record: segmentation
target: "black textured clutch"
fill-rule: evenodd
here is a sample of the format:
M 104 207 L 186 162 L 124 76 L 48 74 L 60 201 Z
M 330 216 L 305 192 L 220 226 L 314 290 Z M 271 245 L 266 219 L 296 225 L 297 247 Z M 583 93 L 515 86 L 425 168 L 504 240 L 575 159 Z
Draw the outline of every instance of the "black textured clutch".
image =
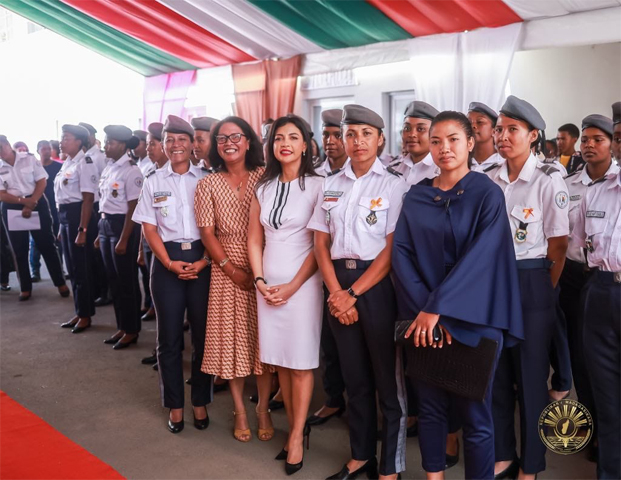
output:
M 471 347 L 463 344 L 454 339 L 450 345 L 445 342 L 442 349 L 427 347 L 414 347 L 412 338 L 404 339 L 404 335 L 413 320 L 400 321 L 395 324 L 395 342 L 408 347 L 408 357 L 407 374 L 411 377 L 458 395 L 475 400 L 482 401 L 492 380 L 492 371 L 498 347 L 498 341 L 482 338 L 477 347 Z

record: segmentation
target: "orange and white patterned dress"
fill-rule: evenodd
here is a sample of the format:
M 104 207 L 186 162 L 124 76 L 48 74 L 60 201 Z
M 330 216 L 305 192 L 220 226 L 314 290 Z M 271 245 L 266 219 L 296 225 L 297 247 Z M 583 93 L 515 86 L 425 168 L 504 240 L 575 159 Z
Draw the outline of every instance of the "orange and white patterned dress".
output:
M 207 318 L 205 349 L 201 368 L 203 372 L 219 376 L 224 379 L 245 377 L 252 374 L 259 375 L 269 368 L 260 362 L 259 350 L 256 293 L 242 290 L 215 264 L 212 269 Z M 221 173 L 214 173 L 205 177 L 198 182 L 195 197 L 195 214 L 198 227 L 214 226 L 216 235 L 229 259 L 236 267 L 250 271 L 247 248 L 247 237 L 250 207 L 255 186 L 265 170 L 261 167 L 250 172 L 247 187 L 242 201 L 240 201 Z

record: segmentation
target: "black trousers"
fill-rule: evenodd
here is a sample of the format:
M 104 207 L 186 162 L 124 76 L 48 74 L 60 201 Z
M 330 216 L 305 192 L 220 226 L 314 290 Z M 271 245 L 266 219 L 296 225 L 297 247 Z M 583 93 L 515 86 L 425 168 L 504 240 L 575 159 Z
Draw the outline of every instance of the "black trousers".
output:
M 322 384 L 326 397 L 325 406 L 332 408 L 337 408 L 344 407 L 346 404 L 344 396 L 345 386 L 341 370 L 337 345 L 329 323 L 330 314 L 326 304 L 329 294 L 324 285 L 324 305 L 320 346 L 321 344 L 321 356 L 323 367 Z
M 68 270 L 70 275 L 76 315 L 80 317 L 91 317 L 95 315 L 94 294 L 91 282 L 92 274 L 90 270 L 93 262 L 94 248 L 93 243 L 96 237 L 96 220 L 91 214 L 91 219 L 87 228 L 87 237 L 85 246 L 79 247 L 75 243 L 81 218 L 82 202 L 59 205 L 59 212 L 61 243 Z
M 552 341 L 550 356 L 550 362 L 553 372 L 551 379 L 551 384 L 553 390 L 560 391 L 567 391 L 571 390 L 572 384 L 571 358 L 568 337 L 567 321 L 563 311 L 560 305 L 559 295 L 560 287 L 557 287 L 555 291 L 557 296 L 556 307 L 556 318 L 555 329 Z
M 113 298 L 113 302 L 118 329 L 130 334 L 138 333 L 141 329 L 140 310 L 140 302 L 137 261 L 139 234 L 139 226 L 135 224 L 127 244 L 126 254 L 118 255 L 114 250 L 121 235 L 125 219 L 125 214 L 114 215 L 102 214 L 106 217 L 99 220 L 99 234 L 100 248 L 108 280 Z
M 381 457 L 379 471 L 383 476 L 405 471 L 405 450 L 407 415 L 406 397 L 401 352 L 397 352 L 394 340 L 394 326 L 396 319 L 396 302 L 393 284 L 388 276 L 359 298 L 356 303 L 360 321 L 346 327 L 330 314 L 329 321 L 337 346 L 348 399 L 348 416 L 352 458 L 358 460 L 369 460 L 377 454 L 377 415 L 376 392 L 383 417 L 381 436 Z M 335 260 L 334 264 L 337 277 L 342 287 L 346 290 L 361 276 L 372 262 L 347 259 L 348 263 L 354 262 L 356 269 L 346 269 L 346 260 Z
M 25 231 L 8 231 L 9 240 L 14 254 L 21 291 L 29 293 L 32 289 L 32 284 L 29 266 L 29 233 L 44 259 L 54 285 L 58 287 L 65 285 L 59 254 L 55 243 L 55 239 L 52 229 L 52 220 L 48 202 L 44 194 L 40 199 L 35 210 L 39 215 L 41 226 L 41 230 Z M 22 210 L 24 205 L 2 203 L 2 211 L 5 224 L 8 229 L 7 210 Z
M 516 346 L 503 349 L 496 371 L 493 390 L 493 409 L 495 433 L 495 452 L 496 462 L 512 460 L 516 454 L 515 419 L 516 384 L 520 418 L 521 466 L 524 473 L 535 474 L 545 469 L 545 458 L 546 448 L 539 436 L 538 423 L 541 413 L 548 404 L 549 353 L 556 322 L 556 298 L 548 268 L 523 269 L 518 262 L 525 340 Z
M 142 278 L 143 289 L 145 294 L 144 304 L 144 308 L 148 310 L 153 306 L 150 288 L 150 269 L 149 267 L 150 263 L 149 258 L 152 253 L 148 247 L 146 240 L 142 239 L 143 245 L 144 259 L 145 265 L 139 265 L 139 268 Z
M 107 298 L 110 296 L 107 276 L 105 267 L 103 262 L 103 258 L 100 249 L 94 249 L 90 271 L 91 279 L 91 285 L 94 293 L 93 294 L 96 300 L 98 297 Z M 95 202 L 93 206 L 93 212 L 92 217 L 95 221 L 96 229 L 99 217 L 100 219 L 99 206 L 99 202 Z
M 574 384 L 578 399 L 590 412 L 596 424 L 597 415 L 594 403 L 589 373 L 586 366 L 584 353 L 583 340 L 584 314 L 581 299 L 582 292 L 590 274 L 586 269 L 586 265 L 567 259 L 559 283 L 560 289 L 559 302 L 566 319 L 572 372 Z
M 213 396 L 213 377 L 200 371 L 205 344 L 208 296 L 211 273 L 211 267 L 206 268 L 200 272 L 196 280 L 181 280 L 156 258 L 154 258 L 151 273 L 151 290 L 157 317 L 157 356 L 159 368 L 161 397 L 163 406 L 167 408 L 184 408 L 184 384 L 182 359 L 184 330 L 183 325 L 186 312 L 191 325 L 192 349 L 191 400 L 193 406 L 203 406 L 212 402 Z M 204 253 L 204 248 L 201 241 L 193 242 L 191 250 L 182 250 L 180 243 L 166 242 L 165 246 L 171 260 L 177 260 L 192 263 L 201 259 Z
M 583 295 L 584 317 L 584 350 L 586 365 L 590 373 L 593 396 L 598 415 L 596 428 L 599 447 L 598 456 L 597 477 L 601 479 L 617 479 L 621 478 L 621 352 L 621 283 L 615 283 L 612 272 L 596 271 L 586 284 Z
M 5 224 L 3 218 L 0 218 L 0 283 L 4 285 L 9 283 L 9 273 L 15 270 L 13 253 L 10 245 Z

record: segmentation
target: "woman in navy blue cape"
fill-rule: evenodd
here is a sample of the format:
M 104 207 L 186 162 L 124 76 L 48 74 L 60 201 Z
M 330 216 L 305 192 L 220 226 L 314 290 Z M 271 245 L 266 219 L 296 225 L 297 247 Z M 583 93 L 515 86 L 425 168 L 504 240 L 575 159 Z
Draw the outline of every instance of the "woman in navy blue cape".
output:
M 412 187 L 406 196 L 395 233 L 392 263 L 400 321 L 416 319 L 409 331 L 414 349 L 433 344 L 432 331 L 438 320 L 447 342 L 453 339 L 475 348 L 483 336 L 499 342 L 494 370 L 503 344 L 512 345 L 524 337 L 517 268 L 503 192 L 485 175 L 468 170 L 468 160 L 473 144 L 471 125 L 463 114 L 455 112 L 442 112 L 431 124 L 431 152 L 442 173 L 435 179 L 427 179 Z M 450 402 L 457 408 L 463 427 L 466 478 L 494 478 L 494 444 L 490 385 L 483 403 L 471 400 L 418 381 L 419 409 L 419 435 L 423 466 L 430 478 L 440 478 L 433 472 L 443 472 L 445 465 L 445 448 Z M 417 366 L 408 361 L 408 368 L 411 372 Z

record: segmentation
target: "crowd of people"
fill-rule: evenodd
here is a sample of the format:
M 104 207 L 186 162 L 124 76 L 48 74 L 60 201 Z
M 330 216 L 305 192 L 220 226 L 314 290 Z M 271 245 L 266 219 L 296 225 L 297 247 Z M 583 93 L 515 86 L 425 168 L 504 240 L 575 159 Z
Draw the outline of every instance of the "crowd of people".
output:
M 76 334 L 89 330 L 98 307 L 112 302 L 118 330 L 103 342 L 118 350 L 138 343 L 142 321 L 157 319 L 157 343 L 153 356 L 142 360 L 158 369 L 163 407 L 169 409 L 167 427 L 175 435 L 184 429 L 183 336 L 189 324 L 192 352 L 190 385 L 194 427 L 209 428 L 208 407 L 216 390 L 231 390 L 235 439 L 245 443 L 253 438 L 243 393 L 246 377 L 256 376 L 257 439 L 268 442 L 274 435 L 270 410 L 284 405 L 289 428 L 287 440 L 275 460 L 284 461 L 287 476 L 301 470 L 312 427 L 347 412 L 352 456 L 328 479 L 398 478 L 405 469 L 406 437 L 419 436 L 423 467 L 429 479 L 444 478 L 444 471 L 459 462 L 461 429 L 465 478 L 534 478 L 545 469 L 546 448 L 539 436 L 539 417 L 550 401 L 566 398 L 572 386 L 595 420 L 595 434 L 589 447 L 600 478 L 620 478 L 621 170 L 621 101 L 612 106 L 612 118 L 596 114 L 560 127 L 555 141 L 545 141 L 546 123 L 534 105 L 510 95 L 498 113 L 483 103 L 472 102 L 467 113 L 440 111 L 420 100 L 410 103 L 403 115 L 401 156 L 385 155 L 384 121 L 379 114 L 358 104 L 322 111 L 321 155 L 309 123 L 293 113 L 264 123 L 261 139 L 242 117 L 182 119 L 173 115 L 143 131 L 120 125 L 106 125 L 102 153 L 91 124 L 63 125 L 60 142 L 40 141 L 36 158 L 21 141 L 13 145 L 0 134 L 0 200 L 2 204 L 1 290 L 9 291 L 8 276 L 13 267 L 19 276 L 20 301 L 30 300 L 42 256 L 61 297 L 73 296 L 73 316 L 60 326 Z M 452 348 L 476 349 L 485 344 L 493 347 L 485 367 L 491 372 L 477 399 L 443 385 L 442 371 L 420 371 L 427 354 L 435 350 L 449 356 Z M 309 416 L 315 371 L 323 363 L 323 408 Z M 72 288 L 66 287 L 63 259 Z

